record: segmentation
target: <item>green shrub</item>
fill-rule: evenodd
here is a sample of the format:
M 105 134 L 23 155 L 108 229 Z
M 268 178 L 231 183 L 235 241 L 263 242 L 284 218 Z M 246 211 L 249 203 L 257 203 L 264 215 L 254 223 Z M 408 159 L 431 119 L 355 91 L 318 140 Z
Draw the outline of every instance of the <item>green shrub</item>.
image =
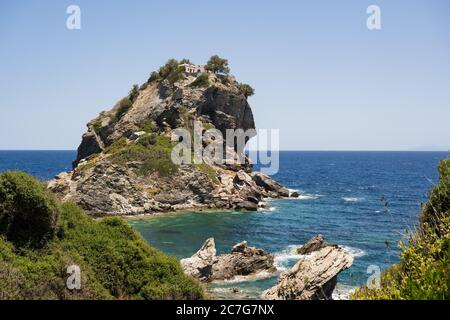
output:
M 25 245 L 40 246 L 53 236 L 54 229 L 59 213 L 59 209 L 55 197 L 39 182 L 29 175 L 22 172 L 8 172 L 0 175 L 0 233 L 6 235 L 7 239 L 21 245 Z
M 158 74 L 160 73 L 155 71 L 153 72 L 152 72 L 147 82 L 149 83 L 160 80 L 161 78 L 160 74 Z
M 124 149 L 112 155 L 110 160 L 119 165 L 126 166 L 130 162 L 138 161 L 143 163 L 135 171 L 138 175 L 146 176 L 156 172 L 161 176 L 164 177 L 170 176 L 177 172 L 178 166 L 173 163 L 171 159 L 171 153 L 172 145 L 170 139 L 162 136 L 155 136 L 155 143 L 150 143 L 152 138 L 145 138 L 140 142 L 141 138 L 137 142 L 129 145 Z
M 102 284 L 114 297 L 138 299 L 182 299 L 191 298 L 198 299 L 203 297 L 202 290 L 198 283 L 184 275 L 178 262 L 175 258 L 169 257 L 148 245 L 145 240 L 122 219 L 116 217 L 106 218 L 98 222 L 93 221 L 89 218 L 76 206 L 72 204 L 63 204 L 63 219 L 65 223 L 62 227 L 66 228 L 65 235 L 61 241 L 62 249 L 69 251 L 77 251 L 92 268 Z
M 113 154 L 123 149 L 127 146 L 128 142 L 128 139 L 124 137 L 122 137 L 118 140 L 117 140 L 114 142 L 104 150 L 104 153 L 107 154 Z
M 159 72 L 158 72 L 160 77 L 164 79 L 165 79 L 171 74 L 174 72 L 176 72 L 179 66 L 179 62 L 175 59 L 169 59 L 164 66 L 160 67 Z
M 420 224 L 416 233 L 412 235 L 408 246 L 401 245 L 400 263 L 392 266 L 381 276 L 381 288 L 377 289 L 360 288 L 352 295 L 352 299 L 406 299 L 410 300 L 429 299 L 441 299 L 446 300 L 450 299 L 450 196 L 450 158 L 441 162 L 439 167 L 440 177 L 439 184 L 431 191 L 428 202 L 423 209 L 421 216 Z
M 228 66 L 228 60 L 226 59 L 221 58 L 217 55 L 212 55 L 214 56 L 211 56 L 206 65 L 205 68 L 210 71 L 214 73 L 222 73 L 227 74 L 231 71 L 230 70 Z
M 150 134 L 146 134 L 140 137 L 137 142 L 140 145 L 146 147 L 150 147 L 156 144 L 157 140 L 157 138 L 156 134 L 152 133 Z
M 193 82 L 188 85 L 191 87 L 207 87 L 210 85 L 209 76 L 207 73 L 201 73 Z
M 156 132 L 157 130 L 157 128 L 154 121 L 150 119 L 146 119 L 142 124 L 142 131 L 144 131 L 148 133 Z
M 172 84 L 185 79 L 184 72 L 185 72 L 185 68 L 183 66 L 179 66 L 178 68 L 167 76 L 166 79 Z
M 127 98 L 123 98 L 119 103 L 118 109 L 113 117 L 112 122 L 115 123 L 119 121 L 129 110 L 132 106 L 133 102 L 131 101 L 130 97 L 125 97 Z
M 129 97 L 128 95 L 130 101 L 133 102 L 135 101 L 139 94 L 139 85 L 135 84 L 134 84 L 131 89 L 129 93 Z
M 87 216 L 79 207 L 71 203 L 58 204 L 55 199 L 49 200 L 49 193 L 38 187 L 39 183 L 28 175 L 16 173 L 1 174 L 0 183 L 2 210 L 6 207 L 4 203 L 13 203 L 16 196 L 9 196 L 15 193 L 32 195 L 33 202 L 17 202 L 27 207 L 32 203 L 35 207 L 43 208 L 57 206 L 60 214 L 58 221 L 53 227 L 56 231 L 54 237 L 48 239 L 43 247 L 18 247 L 0 234 L 0 299 L 172 299 L 204 299 L 203 289 L 197 281 L 185 275 L 176 259 L 165 255 L 151 246 L 127 223 L 121 218 L 111 217 L 96 221 Z M 81 290 L 70 290 L 66 288 L 67 267 L 75 264 L 81 268 Z M 31 186 L 32 192 L 23 192 L 25 182 Z
M 423 209 L 420 218 L 422 224 L 428 224 L 437 234 L 441 235 L 445 235 L 441 228 L 442 217 L 446 215 L 450 210 L 450 158 L 446 160 L 441 162 L 439 169 L 440 180 L 439 184 L 435 186 L 430 194 L 429 200 Z
M 180 60 L 179 64 L 192 64 L 192 63 L 189 59 L 185 58 L 181 59 L 183 60 Z
M 253 88 L 249 85 L 244 83 L 240 83 L 239 86 L 239 91 L 247 98 L 251 96 L 255 93 Z
M 176 59 L 169 59 L 164 66 L 160 67 L 159 71 L 158 72 L 160 78 L 162 79 L 166 79 L 172 84 L 185 78 L 184 75 L 185 69 L 182 65 L 181 67 L 180 64 Z
M 200 163 L 202 164 L 195 164 L 195 167 L 199 170 L 204 173 L 204 174 L 208 179 L 208 180 L 214 184 L 218 184 L 220 183 L 217 176 L 217 172 L 209 165 L 205 163 Z
M 96 119 L 92 124 L 92 127 L 94 131 L 97 135 L 99 135 L 102 127 L 102 124 L 100 119 Z

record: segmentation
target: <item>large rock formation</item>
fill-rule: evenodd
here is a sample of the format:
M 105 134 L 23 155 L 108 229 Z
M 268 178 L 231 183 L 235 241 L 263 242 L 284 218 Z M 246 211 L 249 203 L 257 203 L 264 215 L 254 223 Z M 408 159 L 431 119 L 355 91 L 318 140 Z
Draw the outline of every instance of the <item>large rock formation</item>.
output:
M 218 256 L 216 254 L 214 239 L 210 237 L 203 245 L 200 250 L 191 257 L 181 260 L 181 264 L 185 273 L 202 281 L 226 280 L 234 278 L 236 276 L 247 276 L 257 274 L 261 272 L 265 272 L 272 273 L 276 271 L 274 264 L 274 257 L 263 250 L 253 247 L 249 247 L 246 241 L 237 244 L 232 248 L 231 253 Z
M 213 269 L 212 268 L 213 264 L 217 263 L 216 250 L 215 245 L 214 238 L 209 238 L 203 245 L 194 255 L 189 258 L 183 259 L 180 262 L 183 269 L 185 273 L 202 281 L 207 281 L 211 279 Z
M 175 129 L 181 127 L 192 131 L 194 121 L 202 121 L 203 130 L 215 128 L 224 133 L 226 129 L 255 129 L 252 111 L 245 96 L 240 92 L 239 83 L 231 76 L 226 77 L 208 74 L 209 83 L 202 86 L 194 86 L 195 76 L 186 73 L 181 77 L 177 72 L 175 81 L 171 75 L 149 81 L 118 102 L 110 111 L 102 112 L 99 116 L 88 123 L 88 130 L 83 136 L 74 165 L 73 171 L 60 175 L 49 183 L 49 188 L 56 192 L 64 200 L 74 201 L 93 216 L 150 214 L 158 212 L 198 208 L 255 210 L 264 203 L 264 197 L 289 197 L 289 191 L 266 175 L 252 172 L 251 165 L 247 162 L 240 164 L 173 164 L 170 157 L 170 140 Z M 234 153 L 235 149 L 224 148 L 227 153 Z M 208 143 L 204 137 L 202 144 Z
M 299 260 L 292 269 L 281 274 L 276 285 L 269 289 L 263 292 L 261 298 L 271 300 L 308 300 L 331 299 L 333 291 L 336 285 L 337 275 L 342 271 L 350 267 L 354 259 L 341 248 L 333 245 L 327 245 L 317 250 L 313 250 L 311 254 Z

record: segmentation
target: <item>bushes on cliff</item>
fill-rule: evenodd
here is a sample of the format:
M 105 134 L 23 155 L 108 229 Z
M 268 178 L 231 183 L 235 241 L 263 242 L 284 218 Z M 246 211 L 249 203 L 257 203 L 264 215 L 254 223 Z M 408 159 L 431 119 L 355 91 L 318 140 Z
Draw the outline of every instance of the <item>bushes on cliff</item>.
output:
M 7 228 L 2 223 L 2 230 L 8 232 L 0 234 L 0 299 L 189 299 L 198 299 L 203 297 L 202 288 L 196 281 L 184 275 L 177 260 L 167 256 L 151 246 L 128 224 L 120 218 L 108 218 L 98 221 L 91 220 L 76 204 L 66 203 L 61 205 L 37 180 L 23 173 L 8 173 L 0 175 L 1 213 L 3 218 L 13 213 L 38 213 L 37 208 L 44 213 L 59 213 L 59 218 L 56 223 L 51 224 L 53 232 L 46 237 L 46 242 L 37 247 L 33 246 L 20 246 L 9 238 L 16 239 L 16 232 L 24 236 L 34 235 L 36 225 L 41 225 L 41 220 L 29 215 L 31 226 L 17 229 Z M 69 290 L 66 285 L 67 267 L 75 264 L 81 268 L 81 290 Z
M 135 84 L 134 84 L 131 89 L 128 96 L 130 101 L 133 102 L 135 101 L 139 94 L 139 85 Z
M 157 81 L 161 79 L 161 77 L 159 73 L 160 72 L 153 71 L 150 75 L 150 76 L 147 82 L 149 83 L 152 82 Z
M 119 121 L 131 108 L 133 104 L 133 103 L 137 98 L 139 94 L 139 87 L 137 84 L 133 85 L 127 97 L 123 98 L 119 103 L 117 110 L 112 119 L 112 123 L 115 123 Z
M 8 240 L 20 245 L 41 246 L 47 239 L 52 237 L 54 229 L 59 213 L 59 209 L 55 197 L 45 190 L 44 186 L 32 177 L 22 172 L 8 172 L 0 175 L 0 234 L 4 234 Z
M 183 79 L 184 79 L 184 74 L 185 68 L 181 66 L 179 62 L 175 59 L 169 59 L 164 66 L 160 67 L 159 71 L 158 72 L 159 77 L 158 78 L 155 74 L 153 77 L 155 79 L 159 78 L 162 79 L 167 79 L 170 83 L 174 83 Z
M 254 89 L 249 85 L 244 83 L 240 83 L 239 86 L 239 91 L 247 98 L 253 95 L 254 95 Z
M 111 160 L 115 163 L 122 166 L 127 166 L 128 163 L 137 161 L 142 163 L 135 171 L 137 174 L 145 176 L 156 172 L 163 177 L 169 176 L 177 172 L 178 166 L 173 163 L 171 159 L 171 149 L 172 147 L 170 139 L 165 137 L 152 134 L 148 134 L 141 137 L 137 142 L 133 143 L 118 151 L 111 156 Z
M 417 232 L 410 238 L 408 246 L 401 245 L 402 252 L 400 258 L 400 263 L 392 266 L 382 275 L 380 289 L 369 289 L 365 287 L 358 290 L 351 297 L 355 299 L 450 299 L 450 196 L 450 158 L 441 162 L 439 168 L 440 180 L 430 193 L 429 200 L 422 210 L 420 223 Z
M 175 258 L 169 257 L 147 244 L 145 240 L 122 219 L 115 217 L 106 218 L 98 222 L 90 219 L 80 208 L 73 204 L 67 203 L 63 205 L 61 226 L 63 235 L 60 240 L 62 250 L 69 252 L 77 252 L 91 267 L 102 285 L 113 297 L 137 299 L 198 299 L 202 297 L 202 289 L 198 283 L 184 275 L 178 262 Z
M 118 122 L 129 110 L 132 106 L 133 103 L 129 97 L 124 97 L 119 103 L 118 109 L 117 110 L 112 120 L 113 123 Z
M 227 74 L 231 71 L 230 70 L 228 66 L 228 60 L 226 59 L 221 58 L 217 55 L 212 55 L 205 66 L 206 70 L 210 71 L 214 73 L 222 73 Z
M 209 77 L 207 73 L 201 73 L 193 82 L 188 85 L 191 87 L 208 87 L 210 83 L 209 81 Z
M 423 209 L 420 218 L 422 225 L 426 225 L 430 228 L 437 234 L 441 236 L 445 235 L 445 226 L 443 222 L 443 217 L 450 215 L 450 159 L 442 162 L 439 167 L 440 182 L 434 188 L 430 194 L 429 200 Z

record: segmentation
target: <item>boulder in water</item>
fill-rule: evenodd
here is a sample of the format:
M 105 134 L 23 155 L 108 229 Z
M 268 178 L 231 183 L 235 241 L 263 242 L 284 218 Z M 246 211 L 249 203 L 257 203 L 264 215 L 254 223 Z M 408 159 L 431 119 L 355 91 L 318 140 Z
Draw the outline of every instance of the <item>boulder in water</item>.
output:
M 276 285 L 269 289 L 263 292 L 261 298 L 271 300 L 314 300 L 331 299 L 333 291 L 336 285 L 338 274 L 351 266 L 354 259 L 341 248 L 336 246 L 327 246 L 314 252 L 309 256 L 302 259 L 297 262 L 292 269 L 281 274 Z
M 193 277 L 197 278 L 202 281 L 207 281 L 211 278 L 212 272 L 212 268 L 213 264 L 217 262 L 215 245 L 214 238 L 209 238 L 203 245 L 194 255 L 189 258 L 183 259 L 180 262 L 185 274 L 189 275 Z

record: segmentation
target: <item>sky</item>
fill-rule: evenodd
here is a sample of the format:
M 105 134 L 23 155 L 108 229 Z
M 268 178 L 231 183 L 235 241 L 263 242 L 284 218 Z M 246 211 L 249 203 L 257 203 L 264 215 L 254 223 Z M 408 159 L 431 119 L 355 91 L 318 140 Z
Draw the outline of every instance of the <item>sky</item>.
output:
M 217 54 L 229 60 L 232 74 L 240 81 L 251 84 L 257 93 L 249 99 L 258 129 L 280 129 L 280 149 L 290 150 L 449 150 L 450 144 L 450 2 L 446 0 L 389 0 L 239 1 L 235 0 L 149 1 L 56 0 L 52 1 L 0 1 L 0 149 L 76 149 L 86 128 L 86 123 L 101 111 L 110 109 L 116 101 L 127 94 L 132 84 L 145 82 L 151 72 L 171 58 L 187 58 L 196 63 L 205 63 L 211 55 Z M 66 27 L 67 7 L 73 3 L 81 8 L 81 30 L 70 30 Z M 381 30 L 369 30 L 366 25 L 368 5 L 379 5 L 381 12 Z

